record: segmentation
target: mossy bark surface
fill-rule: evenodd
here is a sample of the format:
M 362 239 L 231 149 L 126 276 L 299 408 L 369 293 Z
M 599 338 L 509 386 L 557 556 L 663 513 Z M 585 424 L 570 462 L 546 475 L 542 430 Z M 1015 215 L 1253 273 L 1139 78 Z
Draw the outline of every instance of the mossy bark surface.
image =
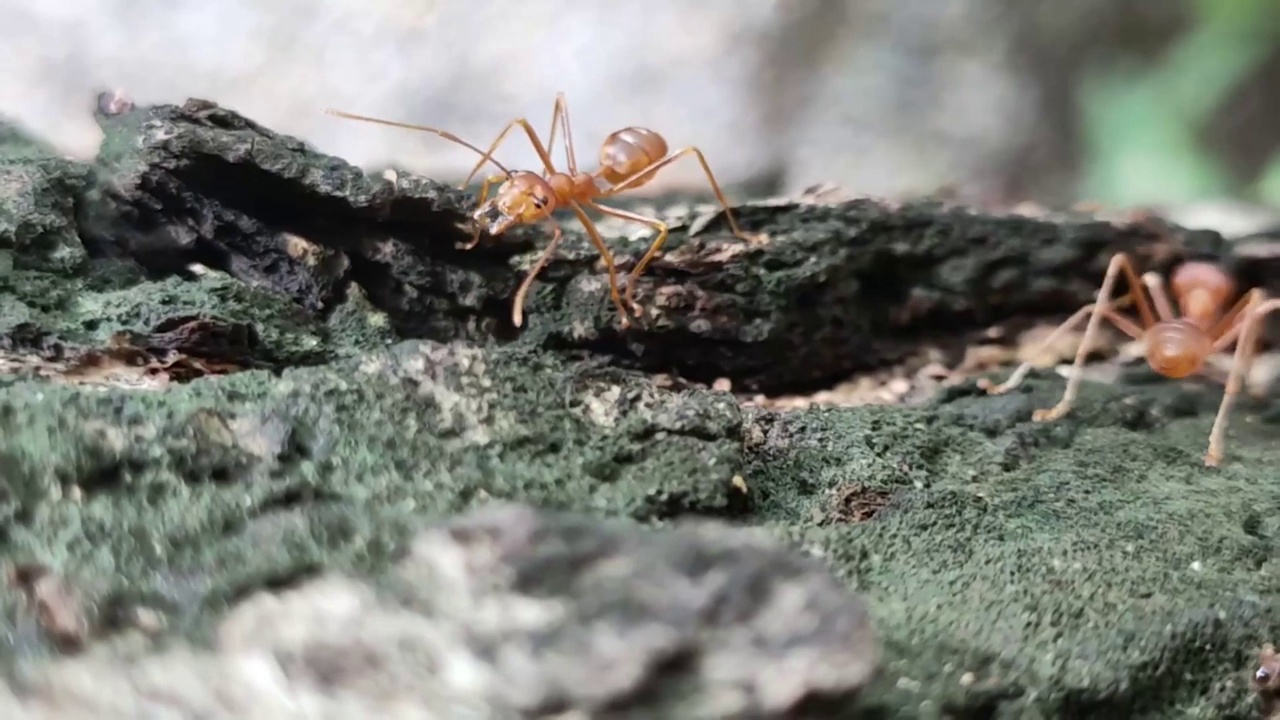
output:
M 602 356 L 616 366 L 676 374 L 706 382 L 724 376 L 746 391 L 779 392 L 821 388 L 852 373 L 899 360 L 923 342 L 956 341 L 1014 315 L 1068 313 L 1091 299 L 1111 254 L 1124 250 L 1143 266 L 1163 271 L 1186 256 L 1220 255 L 1225 247 L 1215 233 L 1190 233 L 1154 220 L 1117 224 L 1082 216 L 1039 219 L 986 215 L 936 202 L 892 206 L 864 198 L 837 202 L 764 202 L 735 208 L 743 229 L 766 236 L 768 242 L 752 247 L 729 234 L 723 217 L 703 218 L 690 210 L 661 213 L 672 230 L 663 256 L 639 279 L 635 297 L 649 312 L 624 331 L 606 292 L 608 279 L 599 256 L 572 221 L 561 222 L 570 236 L 535 284 L 523 332 L 510 328 L 511 299 L 520 280 L 550 237 L 544 227 L 521 228 L 464 252 L 467 194 L 407 174 L 376 178 L 217 106 L 193 100 L 181 107 L 142 108 L 102 120 L 107 136 L 99 162 L 113 181 L 88 204 L 83 225 L 98 247 L 121 251 L 152 269 L 169 270 L 194 261 L 224 270 L 243 282 L 280 291 L 308 310 L 324 313 L 354 284 L 363 288 L 401 336 L 439 340 L 502 337 L 560 352 L 578 351 Z M 643 242 L 612 238 L 608 243 L 623 274 L 647 247 Z
M 991 714 L 1012 717 L 1253 717 L 1248 677 L 1259 647 L 1280 632 L 1274 611 L 1279 506 L 1267 481 L 1280 461 L 1273 438 L 1280 428 L 1262 403 L 1245 404 L 1236 419 L 1228 464 L 1212 471 L 1200 465 L 1219 392 L 1165 383 L 1086 387 L 1073 413 L 1052 425 L 1029 421 L 1033 408 L 1050 406 L 1060 398 L 1062 383 L 1039 376 L 1017 393 L 997 398 L 962 388 L 923 408 L 815 409 L 782 415 L 762 414 L 749 423 L 752 486 L 758 491 L 755 517 L 803 543 L 817 546 L 870 603 L 877 628 L 887 637 L 886 660 L 876 702 L 888 717 Z M 850 500 L 878 496 L 871 519 L 848 520 Z
M 1045 372 L 1007 396 L 989 397 L 964 384 L 919 407 L 830 408 L 778 413 L 741 407 L 734 396 L 684 384 L 664 388 L 650 372 L 706 381 L 724 377 L 746 391 L 797 392 L 897 361 L 925 344 L 965 343 L 999 320 L 1060 318 L 1092 298 L 1111 252 L 1129 251 L 1143 268 L 1167 269 L 1187 256 L 1233 259 L 1221 238 L 1152 221 L 1112 222 L 1077 216 L 994 216 L 928 201 L 899 207 L 869 200 L 760 202 L 734 209 L 742 225 L 767 241 L 752 247 L 728 234 L 723 218 L 672 209 L 669 250 L 640 281 L 637 297 L 649 310 L 630 330 L 619 327 L 598 257 L 576 229 L 536 283 L 524 330 L 509 326 L 511 295 L 549 235 L 529 227 L 463 251 L 470 195 L 414 175 L 373 176 L 212 104 L 194 101 L 101 117 L 107 140 L 93 166 L 58 159 L 12 131 L 0 135 L 0 548 L 5 561 L 52 566 L 90 600 L 95 647 L 114 648 L 139 607 L 165 617 L 164 635 L 203 646 L 243 598 L 340 572 L 381 587 L 422 531 L 496 500 L 573 513 L 537 537 L 554 549 L 498 565 L 538 577 L 537 597 L 572 596 L 587 549 L 622 542 L 596 525 L 611 517 L 663 526 L 695 515 L 757 526 L 816 555 L 847 588 L 808 595 L 804 602 L 853 624 L 864 606 L 875 636 L 850 631 L 879 674 L 798 675 L 811 717 L 1250 717 L 1247 669 L 1258 647 L 1280 634 L 1275 618 L 1277 425 L 1266 401 L 1243 401 L 1235 414 L 1225 466 L 1210 471 L 1200 464 L 1220 388 L 1129 375 L 1114 385 L 1086 384 L 1074 412 L 1052 424 L 1031 423 L 1031 410 L 1055 403 L 1063 383 Z M 120 343 L 123 336 L 158 358 L 175 351 L 244 368 L 152 390 L 34 373 Z M 664 595 L 661 557 L 618 564 L 654 582 L 654 596 L 636 604 L 596 581 L 578 613 L 600 620 L 596 641 L 646 626 L 646 642 L 671 631 L 650 621 L 659 601 L 701 607 L 675 589 Z M 678 538 L 667 555 L 681 574 L 726 580 L 754 602 L 790 602 L 768 565 Z M 760 678 L 801 657 L 834 657 L 796 610 L 749 659 Z M 54 652 L 13 593 L 3 596 L 3 657 L 10 668 Z M 685 648 L 658 661 L 665 703 L 686 693 L 692 718 L 724 689 L 679 663 L 707 652 Z M 748 638 L 761 613 L 716 602 L 714 612 L 682 614 L 682 633 L 737 623 Z M 620 685 L 611 716 L 598 696 L 563 694 L 595 717 L 643 717 L 642 694 Z M 784 717 L 779 688 L 734 684 L 761 717 Z M 645 246 L 610 234 L 608 242 L 625 271 Z M 540 693 L 567 667 L 541 655 Z M 482 572 L 490 556 L 479 550 L 448 572 Z M 528 644 L 538 633 L 521 631 L 501 641 Z M 486 699 L 514 713 L 519 701 Z

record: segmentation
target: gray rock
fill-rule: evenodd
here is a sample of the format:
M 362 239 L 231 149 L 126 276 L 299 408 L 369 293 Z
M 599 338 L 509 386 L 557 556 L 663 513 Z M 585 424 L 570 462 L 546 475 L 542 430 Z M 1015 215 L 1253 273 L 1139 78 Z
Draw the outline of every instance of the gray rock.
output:
M 420 533 L 379 589 L 333 574 L 281 592 L 256 594 L 231 610 L 217 631 L 217 648 L 208 651 L 185 647 L 123 660 L 103 652 L 50 665 L 16 685 L 8 699 L 0 689 L 0 706 L 12 720 L 52 717 L 137 718 L 322 718 L 369 717 L 435 720 L 474 718 L 768 718 L 831 717 L 802 709 L 816 700 L 849 706 L 873 674 L 881 652 L 864 606 L 816 561 L 804 558 L 761 533 L 705 520 L 656 531 L 569 514 L 550 514 L 515 505 L 486 507 Z

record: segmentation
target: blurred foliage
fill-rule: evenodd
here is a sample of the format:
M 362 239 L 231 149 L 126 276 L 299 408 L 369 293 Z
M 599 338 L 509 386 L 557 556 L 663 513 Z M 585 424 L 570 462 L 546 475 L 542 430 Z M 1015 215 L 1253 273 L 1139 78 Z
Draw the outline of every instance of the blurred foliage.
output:
M 1280 3 L 1275 0 L 1181 0 L 1188 3 L 1195 23 L 1154 65 L 1110 64 L 1089 74 L 1080 89 L 1084 139 L 1083 196 L 1116 205 L 1188 201 L 1217 196 L 1235 196 L 1280 206 L 1280 152 L 1271 157 L 1259 180 L 1251 184 L 1239 182 L 1204 146 L 1198 134 L 1235 86 L 1259 66 L 1280 43 Z

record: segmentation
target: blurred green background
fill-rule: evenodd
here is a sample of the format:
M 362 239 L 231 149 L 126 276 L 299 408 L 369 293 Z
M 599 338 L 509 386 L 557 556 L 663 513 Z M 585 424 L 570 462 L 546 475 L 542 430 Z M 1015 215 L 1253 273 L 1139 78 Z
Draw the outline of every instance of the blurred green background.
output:
M 1263 151 L 1247 169 L 1233 168 L 1206 142 L 1206 130 L 1217 113 L 1233 113 L 1232 102 L 1273 102 L 1280 97 L 1280 88 L 1269 83 L 1248 90 L 1243 97 L 1232 98 L 1242 82 L 1273 58 L 1280 44 L 1280 3 L 1275 0 L 1186 0 L 1192 6 L 1196 23 L 1153 64 L 1108 63 L 1103 67 L 1091 69 L 1082 82 L 1080 100 L 1083 139 L 1082 196 L 1117 205 L 1189 201 L 1211 196 L 1228 196 L 1280 206 L 1280 151 Z

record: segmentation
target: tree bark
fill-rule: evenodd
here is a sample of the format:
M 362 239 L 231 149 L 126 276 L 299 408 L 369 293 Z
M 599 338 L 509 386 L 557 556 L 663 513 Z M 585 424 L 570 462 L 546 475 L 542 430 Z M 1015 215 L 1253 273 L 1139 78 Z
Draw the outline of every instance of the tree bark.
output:
M 456 247 L 469 238 L 466 213 L 475 201 L 469 194 L 411 174 L 372 175 L 206 101 L 192 100 L 183 105 L 142 108 L 99 118 L 107 137 L 98 163 L 102 181 L 81 205 L 81 231 L 95 254 L 125 254 L 153 272 L 175 272 L 195 261 L 288 295 L 309 312 L 327 313 L 358 283 L 402 336 L 438 340 L 496 338 L 576 354 L 602 355 L 617 366 L 670 373 L 701 381 L 728 377 L 736 388 L 770 393 L 806 391 L 903 358 L 925 342 L 960 342 L 996 323 L 1019 317 L 1047 318 L 1067 314 L 1092 299 L 1111 254 L 1127 251 L 1141 268 L 1165 271 L 1186 257 L 1226 258 L 1227 244 L 1214 232 L 1189 232 L 1154 219 L 1113 222 L 1081 214 L 1037 217 L 986 214 L 933 201 L 896 205 L 865 198 L 827 200 L 822 195 L 748 203 L 733 210 L 743 228 L 766 238 L 755 246 L 730 234 L 722 214 L 700 216 L 691 209 L 665 211 L 672 231 L 664 253 L 639 280 L 636 296 L 646 313 L 624 330 L 609 298 L 603 263 L 574 223 L 565 221 L 566 242 L 537 279 L 527 304 L 525 328 L 517 331 L 509 321 L 514 290 L 550 236 L 543 227 L 518 228 L 468 251 Z M 650 241 L 606 238 L 623 277 Z

